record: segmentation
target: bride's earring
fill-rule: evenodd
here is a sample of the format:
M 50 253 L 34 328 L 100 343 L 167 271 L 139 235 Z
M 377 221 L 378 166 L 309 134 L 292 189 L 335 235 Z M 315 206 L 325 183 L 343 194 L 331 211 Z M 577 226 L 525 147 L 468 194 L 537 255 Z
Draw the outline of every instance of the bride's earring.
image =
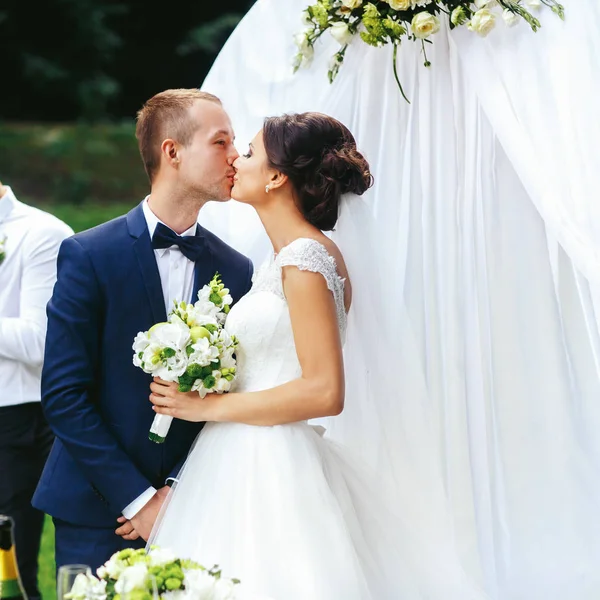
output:
M 265 187 L 265 192 L 268 194 L 270 191 L 270 187 L 271 186 L 267 185 Z

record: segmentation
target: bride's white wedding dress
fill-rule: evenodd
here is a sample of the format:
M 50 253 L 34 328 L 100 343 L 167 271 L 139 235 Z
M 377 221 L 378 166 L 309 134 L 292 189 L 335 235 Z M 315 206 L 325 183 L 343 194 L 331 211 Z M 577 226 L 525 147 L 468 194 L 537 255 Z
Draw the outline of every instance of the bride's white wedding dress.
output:
M 452 556 L 411 533 L 411 526 L 388 512 L 380 487 L 381 473 L 375 477 L 362 467 L 360 458 L 350 456 L 345 449 L 326 439 L 319 428 L 304 422 L 268 427 L 229 423 L 208 423 L 194 445 L 150 542 L 209 566 L 218 563 L 226 576 L 239 577 L 247 590 L 278 600 L 464 600 L 483 597 L 465 581 Z M 335 299 L 341 337 L 345 335 L 344 283 L 337 273 L 335 261 L 318 241 L 299 238 L 258 269 L 251 292 L 232 308 L 225 327 L 239 338 L 237 390 L 250 392 L 272 388 L 302 375 L 295 349 L 290 317 L 282 286 L 281 268 L 288 265 L 322 274 Z M 317 331 L 314 352 L 319 352 Z

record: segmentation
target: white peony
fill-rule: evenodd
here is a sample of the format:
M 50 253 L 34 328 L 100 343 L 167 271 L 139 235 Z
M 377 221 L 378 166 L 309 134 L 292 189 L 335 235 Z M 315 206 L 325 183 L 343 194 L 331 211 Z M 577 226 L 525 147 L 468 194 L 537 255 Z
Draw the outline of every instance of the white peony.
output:
M 496 17 L 489 9 L 485 8 L 477 11 L 473 16 L 468 26 L 470 30 L 475 32 L 482 37 L 486 37 L 495 26 Z
M 516 25 L 520 20 L 520 17 L 515 13 L 507 9 L 505 9 L 502 14 L 502 16 L 507 26 L 512 27 Z
M 115 591 L 120 594 L 131 592 L 137 589 L 145 589 L 148 572 L 148 568 L 146 564 L 138 563 L 131 566 L 126 567 L 123 571 L 115 584 Z
M 425 39 L 439 31 L 440 27 L 439 19 L 434 15 L 428 12 L 420 12 L 414 16 L 411 25 L 412 32 L 418 39 Z
M 357 8 L 362 5 L 363 1 L 364 0 L 342 0 L 342 5 L 346 7 L 346 8 L 353 9 Z

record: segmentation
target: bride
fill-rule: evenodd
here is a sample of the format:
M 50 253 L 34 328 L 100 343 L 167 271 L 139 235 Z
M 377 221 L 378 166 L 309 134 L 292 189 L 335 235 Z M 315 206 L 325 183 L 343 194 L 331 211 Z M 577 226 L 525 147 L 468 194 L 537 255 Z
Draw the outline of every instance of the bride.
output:
M 361 195 L 373 184 L 368 165 L 349 130 L 338 121 L 317 112 L 267 118 L 244 156 L 237 159 L 232 199 L 251 205 L 259 215 L 275 252 L 256 274 L 252 291 L 232 308 L 226 323 L 227 331 L 239 338 L 237 387 L 233 393 L 206 397 L 178 392 L 175 384 L 154 380 L 151 397 L 155 412 L 190 421 L 206 421 L 150 541 L 207 565 L 217 562 L 226 574 L 238 576 L 248 590 L 280 600 L 400 600 L 484 598 L 464 577 L 451 551 L 415 532 L 415 524 L 391 511 L 385 483 L 388 473 L 368 473 L 357 457 L 322 436 L 322 428 L 310 426 L 306 420 L 340 414 L 344 407 L 345 383 L 342 349 L 353 299 L 352 280 L 341 251 L 323 232 L 334 228 L 349 194 Z M 359 249 L 366 242 L 356 237 L 354 244 Z M 353 282 L 362 288 L 366 281 Z

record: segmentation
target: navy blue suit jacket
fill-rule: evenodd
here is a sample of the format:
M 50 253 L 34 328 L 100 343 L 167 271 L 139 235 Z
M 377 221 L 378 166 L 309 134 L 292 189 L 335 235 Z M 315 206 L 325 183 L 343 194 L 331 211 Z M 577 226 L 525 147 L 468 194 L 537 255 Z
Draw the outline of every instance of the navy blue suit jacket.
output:
M 90 527 L 113 527 L 122 510 L 150 486 L 163 487 L 166 478 L 177 474 L 203 424 L 174 420 L 165 444 L 156 444 L 148 440 L 148 431 L 154 416 L 148 397 L 151 377 L 132 364 L 132 344 L 135 334 L 167 319 L 160 277 L 141 204 L 126 215 L 65 240 L 58 255 L 58 279 L 47 309 L 48 325 L 42 381 L 42 405 L 56 439 L 33 499 L 34 506 L 63 521 Z M 205 229 L 199 228 L 205 242 L 202 257 L 195 265 L 194 300 L 198 291 L 218 271 L 236 301 L 250 289 L 253 268 L 251 262 Z

